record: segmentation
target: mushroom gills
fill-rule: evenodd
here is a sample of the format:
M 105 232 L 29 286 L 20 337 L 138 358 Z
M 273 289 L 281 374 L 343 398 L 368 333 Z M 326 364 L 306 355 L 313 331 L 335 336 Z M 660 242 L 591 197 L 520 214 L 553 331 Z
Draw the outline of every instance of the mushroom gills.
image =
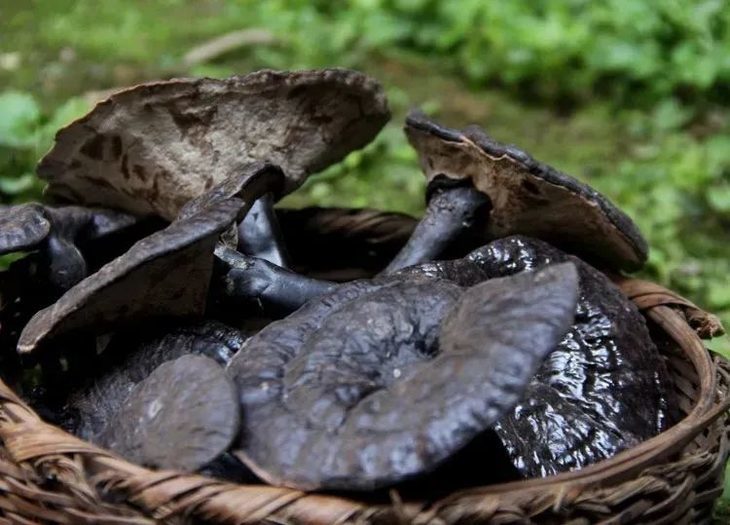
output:
M 392 273 L 406 267 L 436 259 L 461 238 L 478 231 L 483 231 L 492 205 L 486 194 L 476 189 L 468 182 L 453 181 L 445 177 L 437 177 L 429 183 L 428 205 L 425 213 L 406 244 L 385 269 L 384 273 Z

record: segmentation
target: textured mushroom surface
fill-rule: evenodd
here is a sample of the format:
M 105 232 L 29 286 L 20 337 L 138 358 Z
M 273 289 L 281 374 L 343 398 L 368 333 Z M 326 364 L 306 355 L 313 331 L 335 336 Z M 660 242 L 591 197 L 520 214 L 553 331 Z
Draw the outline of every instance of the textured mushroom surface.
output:
M 52 228 L 50 222 L 44 215 L 42 206 L 35 204 L 28 204 L 17 206 L 0 206 L 0 254 L 32 249 L 46 238 Z
M 51 196 L 80 203 L 105 205 L 138 214 L 156 214 L 170 220 L 174 219 L 184 204 L 234 174 L 240 167 L 253 161 L 267 161 L 280 166 L 287 176 L 287 192 L 296 189 L 310 173 L 316 172 L 338 161 L 350 152 L 369 143 L 390 117 L 383 89 L 373 78 L 343 68 L 306 71 L 280 72 L 267 70 L 223 80 L 209 79 L 181 79 L 145 84 L 119 92 L 97 105 L 89 114 L 57 133 L 55 145 L 38 166 L 38 175 L 49 181 L 48 192 Z
M 568 264 L 502 279 L 495 279 L 466 290 L 453 283 L 420 277 L 358 281 L 338 287 L 333 293 L 312 301 L 282 321 L 275 322 L 250 339 L 228 366 L 236 383 L 244 412 L 237 455 L 266 482 L 306 489 L 368 490 L 402 481 L 431 470 L 467 444 L 517 403 L 527 382 L 572 323 L 577 295 L 577 275 L 573 266 Z
M 516 234 L 525 234 L 545 240 L 576 253 L 586 259 L 603 263 L 617 269 L 636 270 L 646 262 L 648 250 L 647 243 L 632 220 L 597 191 L 571 177 L 537 161 L 518 148 L 496 142 L 475 125 L 462 131 L 443 127 L 414 111 L 406 120 L 405 131 L 409 141 L 418 152 L 420 164 L 429 181 L 438 176 L 470 180 L 474 186 L 489 196 L 493 206 L 487 228 L 490 235 L 495 238 Z
M 206 356 L 225 366 L 242 346 L 247 337 L 240 331 L 215 321 L 205 321 L 180 325 L 142 328 L 131 332 L 125 331 L 114 335 L 104 350 L 99 365 L 99 375 L 93 380 L 75 389 L 69 396 L 62 409 L 63 426 L 83 439 L 95 441 L 135 387 L 163 363 L 189 354 Z
M 136 386 L 99 437 L 99 443 L 135 463 L 150 467 L 195 471 L 225 452 L 237 433 L 240 417 L 235 387 L 220 365 L 208 357 L 192 355 L 186 355 L 160 365 L 152 374 Z
M 214 247 L 219 234 L 233 222 L 243 206 L 239 198 L 222 201 L 198 214 L 176 222 L 136 243 L 128 251 L 70 289 L 54 304 L 38 312 L 25 327 L 18 342 L 18 350 L 23 353 L 31 352 L 44 340 L 79 329 L 92 329 L 99 333 L 121 323 L 161 316 L 189 316 L 202 314 L 205 305 L 212 272 Z
M 579 259 L 536 239 L 514 236 L 495 241 L 473 252 L 462 260 L 431 263 L 402 271 L 444 279 L 451 279 L 464 285 L 568 261 L 574 262 L 580 277 L 580 293 L 574 324 L 531 381 L 524 398 L 509 416 L 502 419 L 496 429 L 518 469 L 527 477 L 539 477 L 576 469 L 610 457 L 655 435 L 668 426 L 667 414 L 669 386 L 668 371 L 649 334 L 645 321 L 633 303 L 627 298 L 601 273 Z

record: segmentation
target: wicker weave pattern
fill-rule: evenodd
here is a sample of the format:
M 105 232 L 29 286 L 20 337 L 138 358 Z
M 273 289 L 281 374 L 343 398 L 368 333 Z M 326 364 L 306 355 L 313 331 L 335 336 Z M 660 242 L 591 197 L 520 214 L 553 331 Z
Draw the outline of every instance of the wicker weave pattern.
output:
M 462 491 L 436 502 L 401 502 L 395 492 L 389 505 L 370 506 L 358 501 L 267 486 L 238 486 L 194 475 L 165 471 L 155 472 L 130 463 L 41 421 L 41 419 L 4 384 L 0 383 L 0 523 L 70 523 L 135 524 L 163 522 L 178 523 L 197 517 L 213 523 L 474 523 L 696 523 L 710 520 L 713 502 L 721 494 L 724 466 L 728 456 L 730 389 L 730 363 L 707 352 L 691 324 L 704 335 L 720 329 L 713 318 L 679 296 L 652 283 L 618 278 L 619 285 L 674 342 L 668 351 L 668 361 L 684 419 L 664 433 L 632 449 L 583 470 L 553 477 Z M 378 216 L 369 211 L 365 216 L 379 237 L 384 235 Z M 344 228 L 328 211 L 329 232 Z M 403 235 L 408 228 L 391 217 L 387 220 Z M 348 211 L 345 229 L 352 228 L 353 214 Z

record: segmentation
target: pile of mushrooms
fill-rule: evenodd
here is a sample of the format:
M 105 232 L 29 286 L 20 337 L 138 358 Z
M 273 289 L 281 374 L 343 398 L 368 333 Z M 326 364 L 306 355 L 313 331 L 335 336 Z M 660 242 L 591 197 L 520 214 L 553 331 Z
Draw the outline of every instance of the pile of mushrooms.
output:
M 609 457 L 662 431 L 672 422 L 667 371 L 640 313 L 604 273 L 637 270 L 647 259 L 647 245 L 634 223 L 605 197 L 579 181 L 537 161 L 518 148 L 497 143 L 478 128 L 451 130 L 414 111 L 404 127 L 428 181 L 426 213 L 391 244 L 394 257 L 363 260 L 358 279 L 325 279 L 321 271 L 359 262 L 369 248 L 355 238 L 321 237 L 305 227 L 314 211 L 280 209 L 274 205 L 306 180 L 372 140 L 390 118 L 383 90 L 375 80 L 353 70 L 330 69 L 292 72 L 263 71 L 224 80 L 186 79 L 144 84 L 116 93 L 57 134 L 55 144 L 38 166 L 38 175 L 47 182 L 46 203 L 0 208 L 0 253 L 29 252 L 0 275 L 0 335 L 3 357 L 35 371 L 16 383 L 28 400 L 49 420 L 138 464 L 308 490 L 376 491 L 431 479 L 450 491 L 467 477 L 480 483 L 543 476 L 576 469 Z M 319 272 L 297 272 L 311 249 L 320 254 Z M 461 460 L 460 480 L 442 474 Z

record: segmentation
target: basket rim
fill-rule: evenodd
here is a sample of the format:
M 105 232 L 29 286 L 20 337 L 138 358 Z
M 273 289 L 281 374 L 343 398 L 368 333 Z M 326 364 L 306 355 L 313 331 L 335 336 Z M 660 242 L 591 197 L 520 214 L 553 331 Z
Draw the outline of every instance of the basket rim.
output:
M 310 522 L 330 523 L 347 520 L 355 514 L 391 507 L 397 512 L 423 512 L 428 513 L 476 496 L 509 499 L 511 503 L 538 499 L 546 507 L 558 505 L 567 494 L 619 484 L 680 450 L 730 408 L 730 390 L 719 392 L 717 381 L 717 365 L 697 334 L 708 336 L 718 332 L 707 331 L 714 318 L 674 292 L 648 281 L 613 275 L 612 279 L 643 313 L 671 338 L 696 371 L 699 381 L 698 393 L 691 411 L 673 426 L 658 435 L 612 457 L 585 468 L 548 477 L 472 488 L 455 492 L 424 507 L 422 502 L 401 503 L 395 494 L 392 504 L 371 506 L 360 500 L 265 485 L 239 485 L 194 474 L 152 470 L 129 462 L 113 453 L 86 442 L 44 421 L 4 382 L 0 381 L 0 439 L 7 458 L 17 466 L 30 466 L 34 472 L 66 455 L 75 455 L 92 475 L 88 478 L 77 469 L 55 473 L 61 482 L 82 487 L 85 495 L 95 494 L 98 487 L 123 489 L 128 502 L 143 509 L 146 514 L 164 519 L 177 514 L 199 513 L 226 522 L 258 522 L 286 507 L 286 516 L 303 516 Z M 383 217 L 392 222 L 394 214 L 381 213 Z

